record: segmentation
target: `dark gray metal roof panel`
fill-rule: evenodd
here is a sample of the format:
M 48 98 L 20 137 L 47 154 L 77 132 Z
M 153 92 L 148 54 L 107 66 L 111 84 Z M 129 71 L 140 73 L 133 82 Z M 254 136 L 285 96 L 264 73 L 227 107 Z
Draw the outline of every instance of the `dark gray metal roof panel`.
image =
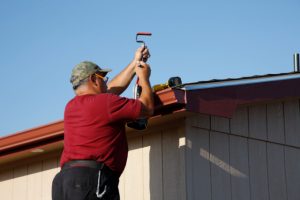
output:
M 290 73 L 271 74 L 261 75 L 257 75 L 246 77 L 236 78 L 218 79 L 214 79 L 206 81 L 202 81 L 190 83 L 183 84 L 181 87 L 182 89 L 187 90 L 205 89 L 209 88 L 224 87 L 238 85 L 252 84 L 259 83 L 275 81 L 287 80 L 292 79 L 300 78 L 300 73 L 298 72 L 288 72 Z

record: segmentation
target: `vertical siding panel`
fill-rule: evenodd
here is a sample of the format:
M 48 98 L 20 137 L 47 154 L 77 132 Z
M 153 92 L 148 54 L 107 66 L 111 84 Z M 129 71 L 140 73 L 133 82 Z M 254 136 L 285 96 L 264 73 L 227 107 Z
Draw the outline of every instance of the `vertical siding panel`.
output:
M 27 199 L 30 200 L 40 200 L 42 197 L 42 172 L 41 174 L 42 168 L 42 163 L 40 162 L 32 164 L 31 163 L 28 167 L 28 188 Z
M 177 132 L 179 139 L 178 145 L 179 151 L 179 170 L 180 175 L 179 190 L 180 194 L 179 199 L 182 200 L 186 200 L 187 196 L 186 191 L 186 131 L 185 126 L 181 126 L 178 130 L 177 128 Z M 185 121 L 186 123 L 186 120 Z
M 192 127 L 188 127 L 186 135 L 187 139 L 186 169 L 187 171 L 187 192 L 188 200 L 193 200 L 200 199 L 211 200 L 211 181 L 210 177 L 209 144 L 209 131 Z
M 269 200 L 268 183 L 267 160 L 266 155 L 266 143 L 264 142 L 259 141 L 255 140 L 249 140 L 249 166 L 250 176 L 251 200 Z
M 52 181 L 54 177 L 58 172 L 59 171 L 58 164 L 58 159 L 57 157 L 46 160 L 44 160 L 42 165 L 43 169 L 42 174 L 42 200 L 51 200 L 52 182 Z
M 248 132 L 248 108 L 246 107 L 238 107 L 238 108 L 234 114 L 230 122 L 231 133 L 247 137 L 249 133 Z
M 211 116 L 202 114 L 198 114 L 194 116 L 189 118 L 189 120 L 190 126 L 202 128 L 206 129 L 210 129 L 210 117 Z
M 125 177 L 126 171 L 124 171 L 120 177 L 119 182 L 118 188 L 119 188 L 120 199 L 123 200 L 125 199 Z
M 211 116 L 211 130 L 221 132 L 227 133 L 231 132 L 229 130 L 229 119 L 227 118 L 215 116 Z
M 8 200 L 12 200 L 13 194 L 13 170 L 11 169 L 7 169 L 9 170 L 2 171 L 0 174 L 0 191 L 1 199 L 4 198 L 2 199 Z
M 273 103 L 267 104 L 267 115 L 268 137 L 268 141 L 276 142 L 279 143 L 284 144 L 284 123 L 283 106 L 281 102 L 275 102 L 277 103 Z
M 228 135 L 220 133 L 215 132 L 211 132 L 210 141 L 211 152 L 210 156 L 211 166 L 211 170 L 212 192 L 212 200 L 231 200 L 231 188 L 230 176 L 229 153 L 229 143 L 228 145 L 229 140 Z
M 178 148 L 179 138 L 176 129 L 170 129 L 170 130 L 163 132 L 162 138 L 163 146 L 162 144 L 163 156 L 163 199 L 166 200 L 180 200 L 181 193 L 180 182 L 182 178 L 183 174 L 180 173 L 179 146 Z
M 266 105 L 262 104 L 263 105 L 254 105 L 249 107 L 249 136 L 252 138 L 267 140 L 267 128 L 266 123 L 267 125 L 266 118 Z
M 284 147 L 280 145 L 268 143 L 267 145 L 268 157 L 268 166 L 269 182 L 270 200 L 287 200 L 286 186 L 285 177 L 284 155 Z
M 289 100 L 291 101 L 286 101 L 284 104 L 285 124 L 285 128 L 286 144 L 293 145 L 299 147 L 300 147 L 300 120 L 299 101 L 297 100 Z
M 27 166 L 21 166 L 23 167 L 18 167 L 14 169 L 13 189 L 13 200 L 18 200 L 23 199 L 27 197 Z
M 161 134 L 159 131 L 158 133 L 148 134 L 144 136 L 143 143 L 143 152 L 144 174 L 144 200 L 162 200 L 163 196 L 162 175 L 162 159 L 161 138 Z
M 300 150 L 295 148 L 285 147 L 285 160 L 286 172 L 287 186 L 288 200 L 299 200 L 300 198 L 300 172 L 299 174 L 300 166 Z
M 129 148 L 128 159 L 126 168 L 125 187 L 125 200 L 131 200 L 136 199 L 142 200 L 143 198 L 143 174 L 142 143 L 142 137 L 134 137 L 136 138 L 131 138 L 129 141 Z
M 231 176 L 232 192 L 232 200 L 250 200 L 250 195 L 249 174 L 248 151 L 247 139 L 240 137 L 234 136 L 230 136 L 230 172 Z

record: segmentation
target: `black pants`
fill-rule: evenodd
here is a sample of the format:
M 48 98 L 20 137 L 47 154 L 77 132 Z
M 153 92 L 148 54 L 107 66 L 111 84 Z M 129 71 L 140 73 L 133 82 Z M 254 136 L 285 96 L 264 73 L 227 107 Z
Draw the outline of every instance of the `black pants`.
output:
M 112 172 L 109 168 L 105 167 L 101 170 L 100 179 L 98 179 L 100 169 L 88 167 L 84 167 L 80 166 L 80 167 L 63 168 L 55 177 L 52 184 L 52 199 L 55 200 L 116 200 L 120 200 L 118 188 L 119 176 Z M 98 187 L 98 194 L 104 193 L 100 199 L 96 194 Z M 100 180 L 99 185 L 97 184 Z

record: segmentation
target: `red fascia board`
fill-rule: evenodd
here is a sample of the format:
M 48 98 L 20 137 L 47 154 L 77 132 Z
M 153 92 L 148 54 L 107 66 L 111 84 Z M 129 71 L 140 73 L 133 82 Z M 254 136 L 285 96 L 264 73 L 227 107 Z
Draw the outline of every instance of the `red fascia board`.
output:
M 300 83 L 300 79 L 291 79 L 289 80 L 283 80 L 279 81 L 258 83 L 252 84 L 231 86 L 215 88 L 204 89 L 194 90 L 187 91 L 186 96 L 187 102 L 186 109 L 189 111 L 197 112 L 205 114 L 221 116 L 231 118 L 236 109 L 237 105 L 266 101 L 279 99 L 294 98 L 300 98 L 300 91 L 299 87 Z
M 47 141 L 52 141 L 61 138 L 62 140 L 63 135 L 64 125 L 62 120 L 53 123 L 38 127 L 24 131 L 4 137 L 0 138 L 0 155 L 4 154 L 5 152 L 14 151 L 17 149 L 22 148 L 25 146 L 31 146 L 35 144 L 42 143 L 47 143 Z

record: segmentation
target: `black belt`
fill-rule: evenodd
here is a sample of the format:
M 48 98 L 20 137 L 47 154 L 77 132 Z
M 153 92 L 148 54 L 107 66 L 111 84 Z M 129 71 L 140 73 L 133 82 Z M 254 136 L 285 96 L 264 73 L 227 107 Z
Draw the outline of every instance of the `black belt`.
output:
M 76 167 L 86 167 L 98 169 L 103 169 L 104 165 L 105 167 L 104 163 L 93 160 L 73 160 L 68 162 L 67 162 L 63 165 L 62 169 L 66 169 Z

